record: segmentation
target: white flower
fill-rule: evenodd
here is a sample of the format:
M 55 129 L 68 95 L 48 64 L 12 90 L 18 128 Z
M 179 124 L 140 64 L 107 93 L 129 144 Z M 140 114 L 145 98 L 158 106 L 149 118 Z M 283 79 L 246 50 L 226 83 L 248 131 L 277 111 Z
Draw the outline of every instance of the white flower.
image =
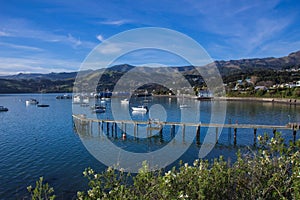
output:
M 88 173 L 90 175 L 94 174 L 94 172 L 91 168 L 90 170 L 89 168 Z
M 262 136 L 258 136 L 257 138 L 260 142 L 262 140 Z
M 199 161 L 197 158 L 193 163 L 193 166 L 197 167 L 196 166 L 198 165 Z
M 92 190 L 88 190 L 88 192 L 87 192 L 90 197 L 94 197 L 94 194 Z

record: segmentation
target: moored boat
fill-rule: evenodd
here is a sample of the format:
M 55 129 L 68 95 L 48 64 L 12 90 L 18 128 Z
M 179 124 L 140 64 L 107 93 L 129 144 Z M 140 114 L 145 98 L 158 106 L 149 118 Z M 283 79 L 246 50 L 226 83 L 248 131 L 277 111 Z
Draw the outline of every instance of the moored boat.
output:
M 75 96 L 74 95 L 73 102 L 74 104 L 79 103 L 81 103 L 81 99 L 79 95 Z
M 132 110 L 135 112 L 148 112 L 148 107 L 146 106 L 138 106 L 136 107 L 132 107 Z
M 107 110 L 106 109 L 104 106 L 95 106 L 95 109 L 91 112 L 96 113 L 103 113 Z
M 5 106 L 0 106 L 0 112 L 4 112 L 8 111 L 8 108 L 4 107 Z
M 72 99 L 72 95 L 66 94 L 62 95 L 60 95 L 56 96 L 56 99 Z
M 122 102 L 120 103 L 124 104 L 128 104 L 129 102 L 130 101 L 126 98 L 120 101 Z
M 47 104 L 38 104 L 37 107 L 49 107 L 49 105 Z
M 190 106 L 186 104 L 181 104 L 180 107 L 180 109 L 187 108 L 191 107 Z
M 31 98 L 31 99 L 25 101 L 26 103 L 26 105 L 37 105 L 39 102 L 35 99 Z

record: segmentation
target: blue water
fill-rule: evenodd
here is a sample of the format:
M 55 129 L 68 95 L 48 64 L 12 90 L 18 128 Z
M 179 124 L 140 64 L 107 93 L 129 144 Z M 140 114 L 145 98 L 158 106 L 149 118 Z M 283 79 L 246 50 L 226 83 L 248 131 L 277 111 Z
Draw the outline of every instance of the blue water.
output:
M 87 188 L 87 182 L 82 176 L 83 170 L 89 166 L 98 171 L 104 170 L 105 166 L 98 161 L 86 150 L 79 137 L 73 130 L 72 117 L 72 107 L 71 100 L 55 100 L 56 94 L 19 94 L 17 95 L 0 95 L 0 105 L 10 108 L 8 112 L 0 112 L 0 199 L 22 199 L 28 197 L 26 190 L 27 185 L 34 185 L 36 180 L 41 176 L 54 188 L 58 199 L 70 199 L 76 196 L 76 191 L 83 190 Z M 281 104 L 251 102 L 227 102 L 226 123 L 255 124 L 284 125 L 291 121 L 300 123 L 300 107 Z M 165 127 L 163 140 L 155 138 L 151 141 L 142 139 L 137 141 L 129 137 L 127 141 L 123 141 L 120 137 L 113 138 L 114 143 L 127 150 L 135 152 L 142 152 L 153 151 L 159 148 L 172 139 L 170 135 L 170 127 Z M 178 108 L 179 102 L 174 99 L 152 97 L 147 103 L 149 107 L 156 108 L 151 117 L 158 118 L 162 115 L 162 120 L 175 121 L 180 121 L 181 117 Z M 219 145 L 205 158 L 209 159 L 225 153 L 229 159 L 234 156 L 235 148 L 227 145 L 232 143 L 232 130 L 224 128 L 219 139 Z M 186 100 L 186 104 L 196 105 L 200 112 L 200 121 L 204 123 L 208 122 L 210 117 L 211 102 L 195 102 L 195 100 Z M 253 131 L 245 130 L 238 130 L 238 144 L 251 145 L 253 141 Z M 181 158 L 185 162 L 191 162 L 198 157 L 199 146 L 195 142 Z M 129 109 L 118 103 L 118 98 L 107 104 L 107 112 L 96 117 L 105 119 L 114 117 L 109 110 L 112 105 L 116 110 Z M 25 99 L 35 98 L 51 106 L 47 108 L 39 108 L 35 106 L 25 106 Z M 134 115 L 129 112 L 130 117 L 136 120 L 148 120 L 150 114 L 140 115 Z M 284 137 L 291 141 L 292 137 L 291 131 L 283 131 Z M 129 106 L 140 104 L 141 98 L 131 101 Z M 267 131 L 271 133 L 272 130 L 258 130 L 257 136 Z M 205 135 L 205 128 L 201 132 L 201 142 Z M 78 105 L 78 112 L 83 109 L 86 113 L 88 108 L 82 108 Z M 190 116 L 197 111 L 190 108 Z M 165 110 L 160 114 L 161 107 Z M 183 144 L 179 140 L 178 145 Z M 299 138 L 299 132 L 296 137 Z

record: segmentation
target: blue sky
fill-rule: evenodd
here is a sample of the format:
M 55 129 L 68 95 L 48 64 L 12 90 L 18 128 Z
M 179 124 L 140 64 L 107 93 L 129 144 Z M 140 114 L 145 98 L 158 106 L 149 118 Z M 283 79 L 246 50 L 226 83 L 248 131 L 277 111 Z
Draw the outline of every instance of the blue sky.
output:
M 54 0 L 30 0 L 24 1 L 8 0 L 0 0 L 0 74 L 33 73 L 39 72 L 43 73 L 67 71 L 74 71 L 79 69 L 81 63 L 92 49 L 106 39 L 123 31 L 143 27 L 161 27 L 178 31 L 192 38 L 202 45 L 214 60 L 228 60 L 244 58 L 265 57 L 273 56 L 277 57 L 284 56 L 292 52 L 300 50 L 300 1 L 296 0 L 281 1 L 277 0 L 264 1 L 258 0 L 249 1 L 227 0 L 178 0 L 174 1 L 168 0 L 125 1 L 79 0 L 68 1 Z M 133 59 L 134 55 L 129 57 Z

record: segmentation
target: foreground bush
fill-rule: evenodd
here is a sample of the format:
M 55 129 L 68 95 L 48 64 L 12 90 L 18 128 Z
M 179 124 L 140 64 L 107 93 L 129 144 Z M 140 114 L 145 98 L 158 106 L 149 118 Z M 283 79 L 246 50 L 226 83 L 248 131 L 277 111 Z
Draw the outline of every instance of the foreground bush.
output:
M 150 171 L 146 162 L 135 177 L 121 171 L 116 171 L 111 168 L 100 174 L 96 173 L 90 168 L 86 169 L 83 174 L 88 178 L 90 190 L 83 192 L 77 192 L 78 199 L 178 199 L 300 199 L 300 152 L 299 154 L 300 140 L 294 144 L 286 145 L 280 135 L 276 133 L 275 137 L 270 139 L 267 135 L 258 138 L 260 142 L 258 150 L 249 150 L 249 153 L 242 155 L 238 153 L 236 161 L 231 164 L 225 161 L 221 157 L 211 162 L 204 160 L 198 160 L 194 161 L 193 165 L 183 164 L 177 169 L 175 167 L 171 170 L 167 172 L 154 172 Z

